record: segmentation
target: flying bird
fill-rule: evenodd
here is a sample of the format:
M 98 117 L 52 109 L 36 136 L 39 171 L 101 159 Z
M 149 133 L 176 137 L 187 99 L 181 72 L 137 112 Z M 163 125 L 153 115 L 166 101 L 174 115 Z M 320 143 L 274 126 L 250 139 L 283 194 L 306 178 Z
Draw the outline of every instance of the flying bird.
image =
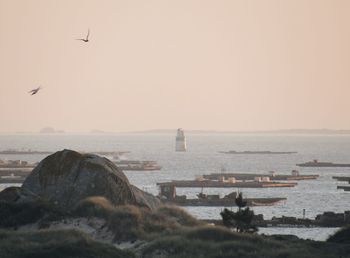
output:
M 75 40 L 80 40 L 86 42 L 86 43 L 90 41 L 89 40 L 90 31 L 88 28 L 88 33 L 85 39 L 79 38 L 81 39 L 77 39 Z
M 40 89 L 41 91 L 41 87 L 39 87 L 37 88 L 32 90 L 27 93 L 31 93 L 31 95 L 34 95 L 38 93 L 39 91 Z

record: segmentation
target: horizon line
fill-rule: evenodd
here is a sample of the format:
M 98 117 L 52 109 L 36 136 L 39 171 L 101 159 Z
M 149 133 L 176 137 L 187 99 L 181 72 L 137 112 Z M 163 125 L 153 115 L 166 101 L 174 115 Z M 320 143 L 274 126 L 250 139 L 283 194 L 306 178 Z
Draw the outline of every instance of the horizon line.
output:
M 298 134 L 350 134 L 350 129 L 330 129 L 326 128 L 306 129 L 298 128 L 296 129 L 284 129 L 262 130 L 220 130 L 190 129 L 183 130 L 188 133 L 203 134 L 207 133 L 210 134 L 267 134 L 280 133 L 287 134 L 285 133 Z M 124 134 L 139 134 L 146 133 L 144 134 L 161 133 L 176 133 L 177 128 L 173 129 L 154 129 L 122 131 L 109 131 L 101 130 L 79 131 L 67 131 L 61 130 L 49 133 L 42 132 L 38 131 L 35 132 L 31 131 L 26 131 L 4 132 L 0 132 L 1 135 L 12 134 L 19 134 L 26 135 L 24 134 L 32 135 L 30 134 L 39 135 L 53 135 L 76 134 Z

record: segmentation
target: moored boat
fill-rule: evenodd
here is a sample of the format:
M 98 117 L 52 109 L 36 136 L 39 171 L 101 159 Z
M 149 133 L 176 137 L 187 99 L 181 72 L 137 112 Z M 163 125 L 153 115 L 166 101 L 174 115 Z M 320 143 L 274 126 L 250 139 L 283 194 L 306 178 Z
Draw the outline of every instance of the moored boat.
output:
M 295 165 L 302 167 L 350 167 L 350 164 L 340 163 L 325 162 L 321 162 L 316 159 L 315 160 L 303 163 L 297 164 Z
M 114 162 L 117 166 L 119 168 L 126 171 L 151 171 L 160 170 L 161 168 L 162 167 L 158 165 L 156 161 L 146 161 L 128 160 L 117 160 L 119 161 L 114 161 Z
M 228 151 L 219 151 L 219 153 L 230 154 L 295 154 L 298 152 L 292 151 L 239 151 L 232 150 Z

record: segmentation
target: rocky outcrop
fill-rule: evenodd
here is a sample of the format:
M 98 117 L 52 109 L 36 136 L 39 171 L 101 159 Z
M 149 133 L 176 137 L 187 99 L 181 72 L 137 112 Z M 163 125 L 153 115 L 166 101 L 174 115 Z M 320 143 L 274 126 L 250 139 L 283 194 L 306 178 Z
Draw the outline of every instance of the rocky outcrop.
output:
M 147 207 L 151 209 L 157 208 L 160 204 L 160 200 L 152 195 L 144 192 L 130 184 L 128 180 L 121 170 L 113 163 L 107 159 L 91 154 L 83 154 L 69 150 L 64 150 L 55 153 L 47 157 L 38 164 L 24 182 L 22 186 L 19 202 L 23 202 L 34 201 L 38 199 L 48 202 L 60 209 L 67 210 L 73 210 L 79 202 L 91 196 L 101 196 L 107 199 L 114 205 L 123 205 L 128 204 Z

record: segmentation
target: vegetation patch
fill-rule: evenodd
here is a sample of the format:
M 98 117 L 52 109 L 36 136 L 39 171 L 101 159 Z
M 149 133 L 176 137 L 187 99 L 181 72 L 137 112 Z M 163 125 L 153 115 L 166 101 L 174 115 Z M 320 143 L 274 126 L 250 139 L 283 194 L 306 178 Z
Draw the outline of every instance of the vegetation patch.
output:
M 19 226 L 37 222 L 37 221 L 50 214 L 53 213 L 52 207 L 47 204 L 48 203 L 42 202 L 37 202 L 19 203 L 0 201 L 0 228 L 6 228 L 13 227 L 15 228 Z
M 142 211 L 138 208 L 134 206 L 121 206 L 123 207 L 118 207 L 113 210 L 109 217 L 107 224 L 109 229 L 114 233 L 115 237 L 114 241 L 134 241 L 141 236 L 143 220 L 142 219 Z
M 141 257 L 174 257 L 178 258 L 199 257 L 219 258 L 223 257 L 262 258 L 260 257 L 273 258 L 283 258 L 287 257 L 294 258 L 327 257 L 331 258 L 340 257 L 350 257 L 349 245 L 330 244 L 323 242 L 310 241 L 295 239 L 290 242 L 288 238 L 281 240 L 277 240 L 271 237 L 263 236 L 247 233 L 241 233 L 233 232 L 226 228 L 214 226 L 204 226 L 206 227 L 189 228 L 177 231 L 171 235 L 156 239 L 143 248 Z
M 107 219 L 111 213 L 114 209 L 114 207 L 107 199 L 103 197 L 95 196 L 96 197 L 91 197 L 87 198 L 79 203 L 76 208 L 74 212 L 75 216 L 88 217 L 95 217 Z
M 37 222 L 39 226 L 45 222 L 50 226 L 51 221 L 67 220 L 71 218 L 102 218 L 102 228 L 107 229 L 116 243 L 129 241 L 144 240 L 142 245 L 131 249 L 141 257 L 210 257 L 243 257 L 256 258 L 264 257 L 279 258 L 334 257 L 350 257 L 349 227 L 339 231 L 326 242 L 303 240 L 290 236 L 261 236 L 253 233 L 237 232 L 232 228 L 217 226 L 210 226 L 197 220 L 180 208 L 173 206 L 163 206 L 154 211 L 147 208 L 129 205 L 119 206 L 114 206 L 103 197 L 89 197 L 78 204 L 75 210 L 69 213 L 62 214 L 54 210 L 45 203 L 24 203 L 20 204 L 4 202 L 0 202 L 0 226 L 4 229 Z M 94 241 L 84 233 L 72 230 L 40 230 L 35 232 L 13 231 L 0 231 L 0 257 L 10 258 L 15 257 L 51 257 L 136 257 L 131 253 L 117 249 L 112 246 Z
M 182 209 L 175 206 L 160 206 L 157 210 L 153 211 L 145 207 L 141 207 L 129 205 L 119 206 L 113 206 L 109 201 L 102 197 L 91 197 L 82 201 L 73 212 L 72 216 L 81 217 L 96 217 L 105 219 L 108 227 L 115 235 L 115 241 L 134 241 L 137 239 L 145 239 L 149 240 L 157 237 L 160 235 L 168 234 L 184 227 L 190 227 L 203 225 L 203 223 L 194 218 Z
M 341 243 L 350 244 L 350 226 L 346 226 L 348 227 L 345 227 L 336 232 L 335 234 L 329 237 L 327 241 L 330 242 L 337 243 Z
M 175 219 L 178 224 L 184 226 L 188 226 L 192 227 L 193 226 L 197 226 L 203 224 L 203 223 L 199 221 L 190 215 L 184 210 L 176 206 L 166 205 L 168 206 L 162 206 L 155 212 L 159 215 L 172 218 Z
M 113 258 L 130 258 L 135 257 L 132 252 L 120 250 L 111 245 L 100 243 L 93 240 L 82 232 L 73 230 L 60 230 L 56 231 L 50 230 L 40 230 L 42 231 L 28 232 L 0 231 L 0 257 L 5 258 L 56 258 L 74 258 L 79 257 L 90 258 L 94 257 Z

